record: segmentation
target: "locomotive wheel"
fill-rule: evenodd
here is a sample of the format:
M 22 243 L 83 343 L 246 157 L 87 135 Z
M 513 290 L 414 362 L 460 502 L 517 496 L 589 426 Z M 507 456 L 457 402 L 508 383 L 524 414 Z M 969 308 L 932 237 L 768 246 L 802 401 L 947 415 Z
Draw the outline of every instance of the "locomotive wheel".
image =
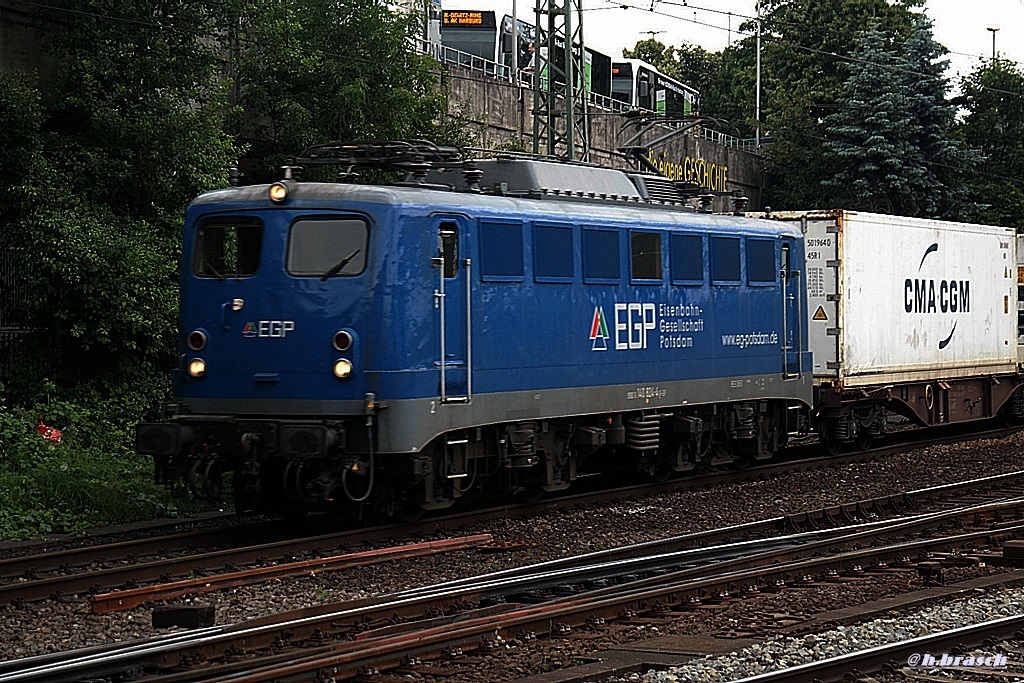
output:
M 756 463 L 756 459 L 752 454 L 746 453 L 741 453 L 739 454 L 734 454 L 734 458 L 733 462 L 729 464 L 729 468 L 736 471 L 743 471 L 749 469 Z
M 425 512 L 424 508 L 420 505 L 415 503 L 405 503 L 397 508 L 394 514 L 399 520 L 405 523 L 413 523 L 419 521 L 423 516 Z
M 819 439 L 829 456 L 834 456 L 838 455 L 842 447 L 842 442 L 835 434 L 832 421 L 824 421 L 819 430 Z
M 657 466 L 651 475 L 652 480 L 662 484 L 672 478 L 675 473 L 674 469 L 669 466 Z

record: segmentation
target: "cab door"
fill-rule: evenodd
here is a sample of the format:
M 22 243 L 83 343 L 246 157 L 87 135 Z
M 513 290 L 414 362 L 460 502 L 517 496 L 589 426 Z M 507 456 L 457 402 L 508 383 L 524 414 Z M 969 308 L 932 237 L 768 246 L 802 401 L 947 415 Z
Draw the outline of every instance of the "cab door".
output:
M 801 360 L 802 318 L 799 285 L 800 270 L 794 269 L 794 256 L 796 252 L 796 246 L 793 238 L 784 238 L 781 247 L 780 281 L 781 287 L 783 327 L 782 341 L 783 345 L 783 375 L 785 379 L 798 379 L 802 373 Z
M 472 396 L 471 279 L 472 262 L 469 257 L 469 236 L 468 223 L 464 216 L 450 215 L 438 215 L 434 221 L 437 243 L 437 254 L 430 262 L 437 278 L 434 293 L 434 307 L 437 313 L 438 359 L 434 362 L 439 372 L 439 395 L 441 403 L 468 403 Z

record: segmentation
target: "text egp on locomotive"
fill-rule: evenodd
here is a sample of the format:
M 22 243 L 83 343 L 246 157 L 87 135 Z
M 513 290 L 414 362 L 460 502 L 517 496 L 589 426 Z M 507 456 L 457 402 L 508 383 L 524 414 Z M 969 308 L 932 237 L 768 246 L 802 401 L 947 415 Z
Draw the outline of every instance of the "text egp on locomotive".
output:
M 219 479 L 221 472 L 234 472 L 239 505 L 248 508 L 313 508 L 372 498 L 392 509 L 444 507 L 473 486 L 518 491 L 566 488 L 586 461 L 601 455 L 656 474 L 741 459 L 764 459 L 782 446 L 812 402 L 811 357 L 806 350 L 805 297 L 798 276 L 804 251 L 799 226 L 688 210 L 669 181 L 596 167 L 514 158 L 462 162 L 455 150 L 435 150 L 389 145 L 314 147 L 296 164 L 335 163 L 414 169 L 409 182 L 386 186 L 288 180 L 276 185 L 226 188 L 199 196 L 186 212 L 181 294 L 182 355 L 169 422 L 139 426 L 138 450 L 155 458 L 160 480 Z

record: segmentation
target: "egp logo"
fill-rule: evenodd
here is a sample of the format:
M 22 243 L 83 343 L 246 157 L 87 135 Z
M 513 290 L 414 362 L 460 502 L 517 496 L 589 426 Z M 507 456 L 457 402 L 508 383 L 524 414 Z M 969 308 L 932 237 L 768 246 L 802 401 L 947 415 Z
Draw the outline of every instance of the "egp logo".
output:
M 631 350 L 648 348 L 649 332 L 656 329 L 657 321 L 656 305 L 652 303 L 616 303 L 614 307 L 615 315 L 615 349 L 620 350 L 627 349 Z
M 637 350 L 649 348 L 649 333 L 657 328 L 657 311 L 655 303 L 615 303 L 613 309 L 614 349 L 619 350 Z M 600 306 L 596 306 L 590 329 L 590 339 L 593 343 L 592 350 L 605 350 L 604 341 L 610 337 L 605 320 L 604 309 Z

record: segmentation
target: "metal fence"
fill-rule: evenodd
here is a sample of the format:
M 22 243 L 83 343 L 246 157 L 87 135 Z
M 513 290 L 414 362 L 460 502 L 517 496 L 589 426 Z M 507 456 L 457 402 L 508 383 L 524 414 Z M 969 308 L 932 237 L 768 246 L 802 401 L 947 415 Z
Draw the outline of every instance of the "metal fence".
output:
M 11 379 L 13 368 L 26 360 L 24 354 L 25 342 L 30 331 L 28 314 L 30 293 L 24 270 L 24 247 L 0 244 L 0 382 Z M 0 228 L 8 236 L 16 233 L 14 226 L 3 224 Z
M 508 82 L 513 85 L 524 88 L 533 88 L 534 72 L 520 69 L 514 74 L 509 66 L 417 37 L 413 39 L 414 48 L 419 53 L 433 58 L 445 66 L 457 66 L 468 71 L 485 77 Z M 694 136 L 704 138 L 725 146 L 751 151 L 756 151 L 756 143 L 752 140 L 739 138 L 722 132 L 702 127 L 692 132 Z M 596 93 L 588 92 L 588 102 L 591 106 L 610 112 L 640 111 L 655 113 L 651 110 L 633 106 L 616 99 Z
M 756 141 L 752 139 L 744 139 L 703 127 L 693 131 L 694 136 L 707 139 L 727 147 L 732 147 L 752 152 L 757 151 Z
M 421 38 L 414 38 L 414 45 L 417 52 L 435 59 L 444 66 L 455 66 L 485 77 L 503 81 L 522 88 L 532 89 L 534 76 L 532 71 L 520 69 L 514 74 L 509 66 L 446 46 L 433 43 Z M 623 112 L 638 108 L 598 93 L 588 92 L 588 103 L 592 106 L 608 111 Z

